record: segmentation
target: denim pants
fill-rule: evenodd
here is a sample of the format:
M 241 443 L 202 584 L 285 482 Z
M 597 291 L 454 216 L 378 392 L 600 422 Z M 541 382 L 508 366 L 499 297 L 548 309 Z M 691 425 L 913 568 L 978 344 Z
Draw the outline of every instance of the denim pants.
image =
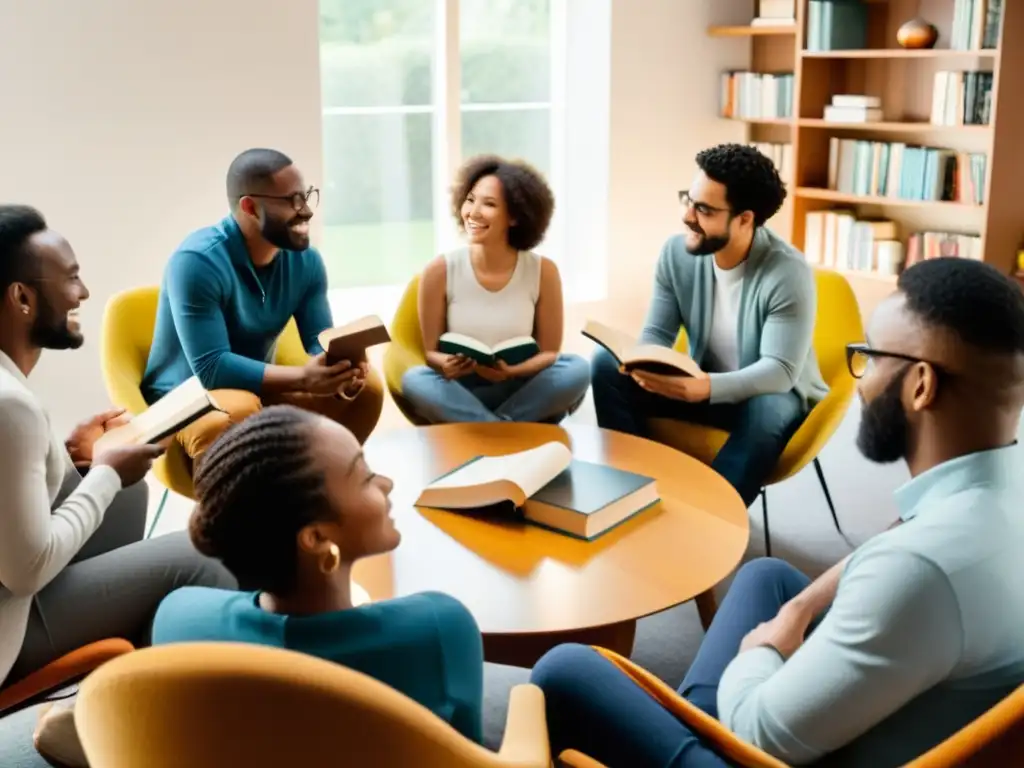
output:
M 728 768 L 729 764 L 613 664 L 588 646 L 568 644 L 552 649 L 537 662 L 530 679 L 543 690 L 553 757 L 568 749 L 575 749 L 611 768 Z M 716 614 L 695 659 L 677 692 L 685 699 L 717 719 L 717 689 L 724 670 L 738 652 L 741 641 L 756 626 L 775 617 L 782 605 L 802 591 L 811 580 L 784 561 L 763 557 L 742 566 Z
M 584 397 L 589 386 L 589 369 L 587 361 L 576 355 L 561 354 L 553 364 L 531 377 L 508 379 L 502 382 L 492 383 L 475 374 L 451 381 L 428 366 L 418 366 L 407 370 L 402 379 L 402 394 L 413 406 L 417 413 L 431 423 L 491 422 L 498 421 L 531 422 L 558 422 L 570 413 Z
M 644 390 L 629 376 L 621 373 L 615 360 L 606 350 L 598 349 L 591 361 L 595 408 L 598 426 L 644 437 L 649 437 L 647 419 L 666 418 L 716 427 L 730 432 L 730 436 L 710 466 L 734 486 L 747 506 L 754 502 L 775 467 L 787 443 L 807 414 L 797 392 L 759 395 L 735 404 L 690 403 L 667 398 Z

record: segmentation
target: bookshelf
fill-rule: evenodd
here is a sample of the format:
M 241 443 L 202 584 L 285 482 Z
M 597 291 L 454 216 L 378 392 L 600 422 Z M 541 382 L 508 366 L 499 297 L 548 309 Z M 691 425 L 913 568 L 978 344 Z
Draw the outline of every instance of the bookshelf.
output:
M 820 16 L 822 0 L 795 0 L 795 25 L 712 26 L 707 31 L 711 37 L 750 39 L 750 73 L 792 72 L 792 111 L 784 116 L 734 118 L 745 122 L 747 142 L 791 142 L 789 194 L 785 207 L 768 225 L 804 251 L 819 244 L 819 232 L 808 232 L 808 215 L 823 211 L 867 221 L 894 222 L 905 255 L 927 241 L 933 255 L 935 238 L 913 235 L 920 232 L 948 232 L 960 236 L 947 238 L 943 248 L 972 237 L 970 251 L 1008 274 L 1014 271 L 1017 250 L 1024 245 L 1024 193 L 1019 189 L 1024 170 L 1024 99 L 1014 96 L 1015 74 L 1024 72 L 1024 40 L 1024 2 L 1001 0 L 1001 19 L 991 48 L 951 49 L 951 41 L 962 47 L 985 42 L 980 38 L 965 43 L 962 17 L 972 1 L 995 4 L 998 0 L 864 0 L 863 45 L 820 51 L 821 29 L 809 30 L 809 16 Z M 850 268 L 849 262 L 834 263 L 822 263 L 847 275 L 866 312 L 893 289 L 895 275 Z M 922 18 L 939 29 L 939 38 L 932 49 L 914 50 L 897 47 L 896 32 L 905 21 Z M 843 93 L 871 97 L 870 109 L 850 120 L 839 120 L 834 97 Z M 900 174 L 914 175 L 922 168 L 924 182 L 907 187 Z M 725 117 L 731 93 L 722 74 L 722 110 Z M 855 172 L 840 170 L 853 155 L 841 153 L 858 151 Z M 902 170 L 887 175 L 884 169 L 897 162 Z M 819 227 L 823 216 L 811 217 L 812 227 Z M 760 10 L 754 1 L 750 18 L 754 19 Z M 910 166 L 909 151 L 920 165 Z M 874 174 L 865 187 L 864 173 Z M 827 120 L 826 107 L 834 109 Z

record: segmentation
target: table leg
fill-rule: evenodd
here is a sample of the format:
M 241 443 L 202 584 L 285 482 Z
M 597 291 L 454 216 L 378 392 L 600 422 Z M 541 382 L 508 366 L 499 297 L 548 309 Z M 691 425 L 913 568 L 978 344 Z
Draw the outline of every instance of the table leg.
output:
M 532 668 L 538 659 L 551 649 L 563 643 L 576 643 L 599 646 L 616 652 L 628 658 L 632 652 L 637 622 L 633 620 L 615 624 L 581 630 L 553 633 L 507 634 L 485 634 L 483 640 L 485 661 L 527 668 Z
M 717 611 L 717 602 L 713 587 L 706 591 L 697 595 L 695 599 L 701 623 L 705 631 L 709 628 L 712 621 Z

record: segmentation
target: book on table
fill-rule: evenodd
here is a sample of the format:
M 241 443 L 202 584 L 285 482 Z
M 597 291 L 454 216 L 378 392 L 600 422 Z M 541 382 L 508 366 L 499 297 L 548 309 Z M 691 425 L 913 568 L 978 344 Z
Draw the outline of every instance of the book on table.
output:
M 517 337 L 502 341 L 490 347 L 479 340 L 466 335 L 447 331 L 439 337 L 438 351 L 447 354 L 460 354 L 472 359 L 482 365 L 493 367 L 500 360 L 511 366 L 516 365 L 530 359 L 540 352 L 539 344 L 531 337 Z
M 593 539 L 660 501 L 655 479 L 605 465 L 573 459 L 570 449 L 560 442 L 550 442 L 535 448 L 507 455 L 477 457 L 431 483 L 422 491 L 415 504 L 420 506 L 523 521 L 586 540 Z
M 93 447 L 94 454 L 109 449 L 131 444 L 153 444 L 175 434 L 208 413 L 221 410 L 212 396 L 202 385 L 197 377 L 193 376 L 169 392 L 144 411 L 136 415 L 128 422 L 107 432 L 97 439 Z
M 702 370 L 689 355 L 664 346 L 653 344 L 639 344 L 637 340 L 625 333 L 596 321 L 588 321 L 582 331 L 583 335 L 606 349 L 627 372 L 634 370 L 670 375 L 699 376 Z
M 391 341 L 390 335 L 383 321 L 377 315 L 369 315 L 340 326 L 324 330 L 318 336 L 318 341 L 325 352 L 328 365 L 332 365 L 344 360 L 348 360 L 355 364 L 366 360 L 366 348 Z

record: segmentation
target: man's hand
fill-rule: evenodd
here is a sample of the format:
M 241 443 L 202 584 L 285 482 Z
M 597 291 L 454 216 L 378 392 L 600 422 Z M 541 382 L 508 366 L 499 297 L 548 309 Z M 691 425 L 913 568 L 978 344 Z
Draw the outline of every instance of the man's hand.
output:
M 93 462 L 93 447 L 96 441 L 107 432 L 129 422 L 132 416 L 123 408 L 113 408 L 97 415 L 75 427 L 65 443 L 67 450 L 76 466 L 87 466 Z
M 163 441 L 160 445 L 145 444 L 139 445 L 131 444 L 113 448 L 104 451 L 95 458 L 94 466 L 106 465 L 114 469 L 121 479 L 123 489 L 142 480 L 151 468 L 154 460 L 165 453 L 167 441 Z
M 477 370 L 477 363 L 471 358 L 460 354 L 446 355 L 441 365 L 441 373 L 447 379 L 452 380 L 461 378 Z
M 302 391 L 313 395 L 328 396 L 336 393 L 351 380 L 362 375 L 362 364 L 353 365 L 351 361 L 343 360 L 333 365 L 326 365 L 326 353 L 322 353 L 309 360 L 303 368 Z
M 797 603 L 791 602 L 784 604 L 774 619 L 760 624 L 745 636 L 740 646 L 740 653 L 762 645 L 769 645 L 778 650 L 785 659 L 789 659 L 803 643 L 809 626 L 814 617 L 810 611 L 804 610 Z
M 679 376 L 659 374 L 637 370 L 633 370 L 630 374 L 635 382 L 646 391 L 672 399 L 694 403 L 707 401 L 710 397 L 710 379 L 708 375 L 702 372 L 700 376 Z

